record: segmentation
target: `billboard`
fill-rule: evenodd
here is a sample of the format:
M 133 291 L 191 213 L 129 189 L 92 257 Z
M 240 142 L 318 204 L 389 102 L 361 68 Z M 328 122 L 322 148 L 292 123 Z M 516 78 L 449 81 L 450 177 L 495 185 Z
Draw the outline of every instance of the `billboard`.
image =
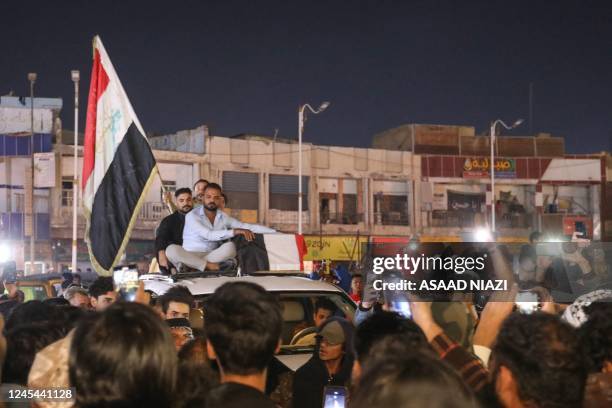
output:
M 469 157 L 465 159 L 463 166 L 463 178 L 483 178 L 490 177 L 490 158 L 477 158 Z M 514 159 L 508 158 L 496 158 L 494 166 L 495 170 L 495 178 L 516 178 L 516 163 Z

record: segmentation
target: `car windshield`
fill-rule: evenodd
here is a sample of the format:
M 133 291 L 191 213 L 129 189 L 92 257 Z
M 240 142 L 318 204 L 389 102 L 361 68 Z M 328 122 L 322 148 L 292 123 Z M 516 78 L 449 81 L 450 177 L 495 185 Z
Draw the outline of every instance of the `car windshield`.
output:
M 337 308 L 333 315 L 334 316 L 342 317 L 352 321 L 355 313 L 355 306 L 346 295 L 332 292 L 275 292 L 279 297 L 280 302 L 283 309 L 283 325 L 281 333 L 281 354 L 289 354 L 307 352 L 312 352 L 314 348 L 316 330 L 314 319 L 315 305 L 322 300 L 331 302 Z M 205 296 L 198 299 L 197 308 L 201 310 L 205 309 Z M 203 313 L 205 321 L 205 311 Z

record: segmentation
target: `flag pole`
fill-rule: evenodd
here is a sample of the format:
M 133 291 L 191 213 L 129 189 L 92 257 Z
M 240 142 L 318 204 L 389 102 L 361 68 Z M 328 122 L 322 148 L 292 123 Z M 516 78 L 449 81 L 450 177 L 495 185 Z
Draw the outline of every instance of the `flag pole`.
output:
M 76 273 L 77 269 L 77 248 L 78 250 L 77 241 L 78 238 L 77 233 L 77 223 L 78 219 L 77 208 L 79 195 L 78 174 L 78 122 L 79 100 L 79 88 L 80 72 L 77 70 L 71 70 L 71 78 L 74 84 L 74 146 L 73 169 L 73 193 L 72 200 L 73 207 L 72 252 L 72 260 L 71 264 L 72 268 L 72 273 Z

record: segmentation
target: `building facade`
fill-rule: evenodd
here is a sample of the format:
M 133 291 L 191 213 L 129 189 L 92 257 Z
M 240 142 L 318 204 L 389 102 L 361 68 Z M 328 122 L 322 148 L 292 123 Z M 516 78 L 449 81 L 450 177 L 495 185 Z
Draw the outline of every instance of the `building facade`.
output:
M 303 210 L 302 214 L 303 230 L 315 253 L 326 253 L 354 252 L 354 243 L 368 237 L 407 237 L 418 235 L 423 240 L 467 240 L 478 227 L 490 228 L 491 212 L 495 211 L 496 223 L 501 239 L 523 241 L 535 230 L 566 235 L 578 231 L 595 240 L 612 238 L 612 199 L 612 189 L 607 182 L 612 172 L 612 162 L 607 155 L 575 156 L 565 154 L 563 140 L 545 135 L 518 138 L 498 137 L 496 146 L 494 206 L 490 206 L 489 137 L 475 136 L 473 126 L 405 125 L 375 135 L 372 149 L 303 144 Z M 156 226 L 169 213 L 162 199 L 162 192 L 192 186 L 200 177 L 221 184 L 227 196 L 226 211 L 243 221 L 269 225 L 281 231 L 295 233 L 298 228 L 298 144 L 290 140 L 280 140 L 254 135 L 229 137 L 210 136 L 206 125 L 194 129 L 149 138 L 158 164 L 160 178 L 154 182 L 139 213 L 126 254 L 125 262 L 141 262 L 141 270 L 154 255 L 153 243 Z M 32 204 L 37 257 L 50 261 L 55 268 L 70 264 L 73 200 L 78 200 L 78 261 L 81 268 L 89 266 L 86 247 L 82 240 L 85 227 L 78 191 L 73 190 L 73 136 L 63 135 L 58 117 L 61 100 L 41 100 L 35 102 L 40 133 L 35 126 L 34 151 L 42 154 L 37 157 L 37 176 Z M 23 250 L 27 248 L 28 203 L 24 192 L 29 189 L 27 172 L 30 152 L 27 119 L 27 104 L 2 98 L 1 109 L 22 109 L 0 118 L 0 201 L 0 238 L 23 263 Z M 79 146 L 77 169 L 82 169 L 82 150 Z M 337 241 L 324 243 L 323 237 L 338 237 Z

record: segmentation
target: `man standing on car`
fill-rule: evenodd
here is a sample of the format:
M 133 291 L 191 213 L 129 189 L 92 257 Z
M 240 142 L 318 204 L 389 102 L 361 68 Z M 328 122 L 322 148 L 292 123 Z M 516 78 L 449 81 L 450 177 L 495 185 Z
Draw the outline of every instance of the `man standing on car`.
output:
M 215 183 L 209 183 L 206 188 L 204 194 L 204 205 L 195 209 L 186 215 L 183 233 L 183 245 L 171 245 L 166 248 L 166 256 L 175 265 L 182 264 L 201 271 L 208 270 L 221 270 L 219 264 L 225 261 L 232 260 L 236 255 L 236 247 L 232 241 L 221 243 L 241 234 L 247 241 L 252 241 L 255 233 L 275 233 L 275 230 L 261 225 L 243 223 L 229 216 L 218 209 L 222 199 L 222 187 Z
M 177 210 L 172 214 L 164 218 L 161 222 L 156 232 L 155 248 L 160 269 L 164 273 L 169 274 L 172 267 L 166 255 L 166 248 L 170 245 L 182 245 L 183 241 L 183 230 L 185 223 L 185 215 L 191 211 L 193 207 L 192 193 L 189 188 L 181 188 L 175 191 L 176 205 Z

